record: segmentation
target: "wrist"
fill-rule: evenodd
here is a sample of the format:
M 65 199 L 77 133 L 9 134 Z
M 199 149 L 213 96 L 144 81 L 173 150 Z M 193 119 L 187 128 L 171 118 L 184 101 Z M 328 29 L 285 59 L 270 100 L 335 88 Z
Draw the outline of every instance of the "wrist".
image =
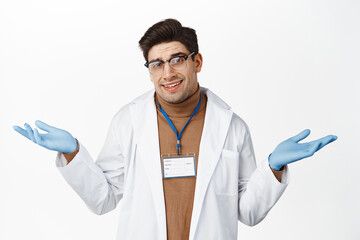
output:
M 273 171 L 280 172 L 284 170 L 284 166 L 278 167 L 273 167 L 269 164 L 270 167 Z
M 72 142 L 71 144 L 68 144 L 67 148 L 62 151 L 63 154 L 70 154 L 74 152 L 78 149 L 78 142 L 76 138 L 74 138 L 73 137 Z
M 73 151 L 69 153 L 63 153 L 64 156 L 68 163 L 70 163 L 75 157 L 79 151 L 79 146 L 78 141 L 79 140 L 75 139 L 77 146 L 77 148 Z
M 283 172 L 284 174 L 284 166 L 278 171 L 273 169 L 269 164 L 269 166 L 273 174 L 278 181 L 279 182 L 281 183 Z
M 272 152 L 268 157 L 268 161 L 269 165 L 271 168 L 272 169 L 276 171 L 281 171 L 285 168 L 284 167 L 283 165 L 277 165 L 272 162 L 274 162 L 271 158 Z

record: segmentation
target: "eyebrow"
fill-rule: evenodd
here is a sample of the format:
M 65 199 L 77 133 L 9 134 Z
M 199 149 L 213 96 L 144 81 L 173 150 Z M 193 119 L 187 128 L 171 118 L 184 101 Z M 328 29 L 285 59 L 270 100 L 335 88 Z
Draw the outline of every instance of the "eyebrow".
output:
M 169 57 L 172 58 L 178 56 L 186 55 L 185 56 L 188 54 L 182 52 L 178 52 L 173 54 Z M 161 58 L 157 58 L 148 62 L 150 63 L 151 62 L 158 61 L 162 61 L 162 59 Z

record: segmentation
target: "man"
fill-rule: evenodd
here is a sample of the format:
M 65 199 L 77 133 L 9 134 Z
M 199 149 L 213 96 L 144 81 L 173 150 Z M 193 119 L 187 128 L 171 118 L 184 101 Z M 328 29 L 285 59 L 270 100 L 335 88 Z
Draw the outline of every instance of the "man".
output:
M 280 144 L 269 157 L 257 167 L 248 127 L 242 119 L 230 110 L 229 106 L 208 89 L 199 87 L 197 75 L 201 70 L 203 61 L 202 56 L 199 52 L 195 30 L 184 27 L 175 19 L 167 19 L 150 27 L 139 42 L 155 89 L 144 94 L 122 108 L 113 118 L 104 147 L 95 163 L 83 145 L 79 142 L 67 131 L 50 126 L 40 121 L 36 121 L 37 127 L 49 133 L 43 135 L 25 123 L 25 130 L 15 125 L 14 129 L 27 138 L 44 147 L 58 152 L 56 163 L 62 175 L 94 213 L 103 214 L 114 209 L 121 199 L 121 208 L 117 239 L 237 239 L 237 220 L 251 226 L 260 222 L 278 200 L 288 184 L 287 164 L 311 156 L 318 150 L 338 138 L 332 135 L 307 143 L 297 143 L 309 135 L 310 131 L 306 130 Z

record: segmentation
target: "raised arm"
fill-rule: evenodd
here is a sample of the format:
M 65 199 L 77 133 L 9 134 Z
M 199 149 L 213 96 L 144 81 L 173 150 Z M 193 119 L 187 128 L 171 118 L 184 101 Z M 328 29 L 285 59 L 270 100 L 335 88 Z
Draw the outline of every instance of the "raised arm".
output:
M 110 128 L 106 142 L 97 162 L 95 162 L 89 153 L 81 143 L 76 140 L 69 132 L 46 124 L 38 120 L 35 123 L 38 128 L 46 132 L 42 134 L 35 128 L 33 129 L 28 123 L 24 124 L 24 128 L 15 125 L 14 128 L 20 134 L 44 148 L 58 152 L 57 157 L 55 162 L 58 169 L 68 183 L 84 201 L 91 211 L 97 214 L 103 214 L 114 209 L 122 197 L 124 181 L 124 161 L 118 145 L 117 139 L 114 135 L 113 126 Z M 70 160 L 67 156 L 71 156 Z

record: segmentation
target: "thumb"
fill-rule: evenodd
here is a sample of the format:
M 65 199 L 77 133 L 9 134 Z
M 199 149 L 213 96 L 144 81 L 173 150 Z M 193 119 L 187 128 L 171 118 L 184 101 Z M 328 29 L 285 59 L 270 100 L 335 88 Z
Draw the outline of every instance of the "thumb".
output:
M 296 142 L 298 142 L 302 140 L 307 137 L 310 133 L 310 130 L 308 129 L 306 129 L 304 130 L 295 136 L 291 138 L 290 139 Z

